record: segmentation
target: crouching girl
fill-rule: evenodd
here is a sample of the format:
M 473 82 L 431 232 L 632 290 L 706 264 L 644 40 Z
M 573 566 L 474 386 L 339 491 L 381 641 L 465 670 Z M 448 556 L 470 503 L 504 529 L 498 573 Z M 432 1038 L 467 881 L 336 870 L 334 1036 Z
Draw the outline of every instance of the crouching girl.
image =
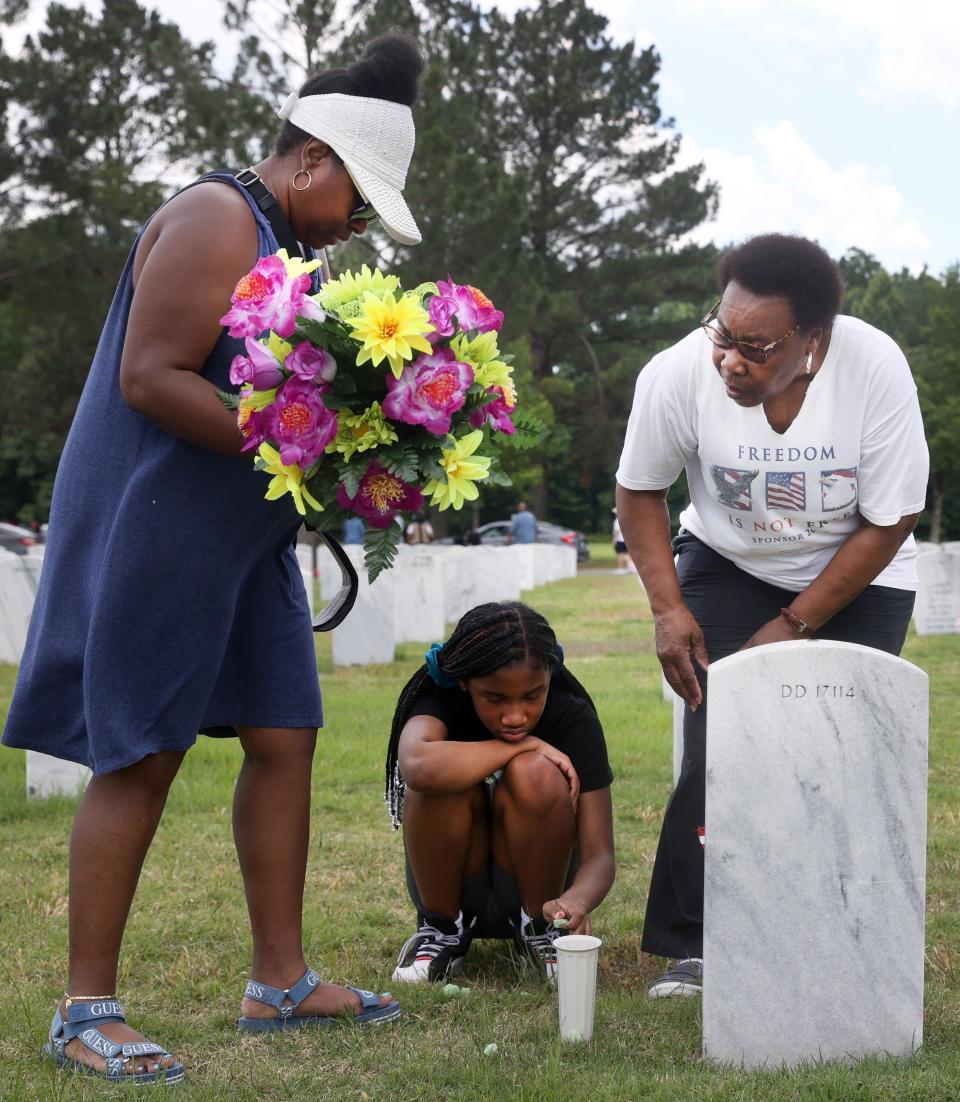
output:
M 415 983 L 458 975 L 473 937 L 509 938 L 553 980 L 557 968 L 553 940 L 564 932 L 590 932 L 590 914 L 606 896 L 615 878 L 610 769 L 603 732 L 591 697 L 565 666 L 554 632 L 543 616 L 519 601 L 483 604 L 466 613 L 445 645 L 435 644 L 402 692 L 394 716 L 386 768 L 386 796 L 394 827 L 403 827 L 407 886 L 417 912 L 417 930 L 401 948 L 393 980 Z

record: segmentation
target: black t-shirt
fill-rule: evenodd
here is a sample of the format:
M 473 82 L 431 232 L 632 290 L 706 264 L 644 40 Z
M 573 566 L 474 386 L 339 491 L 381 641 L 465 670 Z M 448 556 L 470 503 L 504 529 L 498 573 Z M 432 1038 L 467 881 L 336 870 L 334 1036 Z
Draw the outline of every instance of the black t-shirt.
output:
M 569 757 L 579 777 L 581 793 L 606 787 L 612 783 L 613 775 L 609 764 L 605 740 L 599 719 L 589 704 L 564 690 L 554 688 L 551 684 L 543 714 L 530 734 L 555 747 Z M 483 725 L 477 716 L 468 693 L 458 688 L 444 689 L 438 688 L 414 702 L 410 716 L 428 715 L 439 719 L 446 727 L 449 741 L 487 741 L 494 737 Z

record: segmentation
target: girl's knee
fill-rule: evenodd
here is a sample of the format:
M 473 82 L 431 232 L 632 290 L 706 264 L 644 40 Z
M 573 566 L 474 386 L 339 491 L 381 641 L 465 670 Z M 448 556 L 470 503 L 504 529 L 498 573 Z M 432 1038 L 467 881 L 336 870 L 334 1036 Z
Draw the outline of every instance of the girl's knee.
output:
M 569 802 L 567 782 L 558 767 L 542 754 L 530 752 L 518 755 L 510 761 L 504 769 L 501 785 L 513 802 L 525 810 L 537 812 L 548 811 L 564 800 Z

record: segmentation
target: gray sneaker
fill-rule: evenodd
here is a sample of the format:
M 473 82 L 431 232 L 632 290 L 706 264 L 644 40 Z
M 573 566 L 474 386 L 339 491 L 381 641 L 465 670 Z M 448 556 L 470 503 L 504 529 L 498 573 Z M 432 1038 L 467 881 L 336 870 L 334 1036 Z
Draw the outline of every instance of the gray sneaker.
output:
M 690 997 L 702 995 L 703 961 L 699 958 L 686 958 L 677 961 L 669 970 L 657 977 L 648 991 L 648 998 L 677 997 Z
M 530 918 L 523 913 L 518 923 L 514 928 L 514 944 L 521 958 L 543 968 L 543 975 L 550 984 L 555 986 L 558 968 L 557 959 L 557 951 L 553 943 L 559 937 L 563 935 L 565 931 L 547 923 L 542 917 Z

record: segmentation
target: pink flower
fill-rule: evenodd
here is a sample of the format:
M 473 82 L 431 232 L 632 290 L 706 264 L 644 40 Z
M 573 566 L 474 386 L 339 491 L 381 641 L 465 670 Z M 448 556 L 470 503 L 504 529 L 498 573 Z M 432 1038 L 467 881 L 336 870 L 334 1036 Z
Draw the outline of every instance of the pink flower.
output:
M 436 331 L 428 335 L 428 339 L 433 343 L 443 338 L 452 336 L 455 330 L 456 314 L 456 303 L 452 298 L 443 296 L 439 294 L 430 298 L 428 308 L 429 319 Z
M 311 284 L 310 275 L 305 273 L 288 279 L 286 266 L 280 257 L 272 255 L 258 259 L 253 269 L 238 282 L 231 297 L 231 308 L 220 320 L 220 324 L 227 326 L 230 337 L 254 337 L 271 328 L 282 338 L 289 337 L 294 330 L 298 314 L 313 320 L 323 320 L 324 313 L 308 294 Z
M 390 374 L 387 378 L 387 394 L 383 402 L 383 409 L 388 418 L 415 425 L 419 424 L 435 435 L 444 435 L 450 431 L 452 414 L 464 405 L 466 394 L 473 381 L 474 372 L 471 366 L 456 360 L 451 348 L 443 348 L 428 355 L 423 354 L 404 368 L 398 380 Z
M 499 394 L 497 398 L 474 410 L 469 417 L 469 424 L 474 428 L 483 428 L 487 426 L 508 435 L 514 434 L 515 427 L 511 419 L 511 414 L 514 407 L 507 405 L 502 387 L 493 387 L 488 389 L 487 394 Z
M 248 384 L 241 389 L 241 400 L 238 412 L 238 426 L 245 441 L 240 451 L 256 450 L 266 439 L 264 410 L 256 410 L 254 403 L 249 400 L 253 390 L 252 386 Z
M 454 318 L 464 332 L 475 331 L 483 332 L 501 329 L 504 317 L 503 312 L 495 309 L 491 300 L 478 289 L 468 285 L 457 285 L 449 277 L 447 282 L 437 281 L 438 294 L 430 299 L 428 308 L 430 320 L 442 336 L 452 336 L 454 331 L 452 322 Z
M 285 361 L 285 368 L 300 379 L 317 383 L 329 383 L 336 375 L 337 365 L 332 355 L 325 350 L 316 347 L 306 340 L 296 345 Z
M 343 485 L 338 488 L 337 503 L 343 507 L 351 510 L 375 527 L 384 529 L 391 525 L 398 511 L 413 512 L 423 509 L 424 499 L 418 488 L 389 473 L 376 462 L 371 462 L 360 482 L 355 497 L 349 497 Z
M 276 443 L 284 465 L 297 464 L 305 468 L 322 456 L 326 447 L 337 433 L 337 418 L 335 412 L 328 409 L 323 403 L 320 390 L 314 384 L 292 377 L 281 386 L 273 403 L 263 411 L 263 426 L 269 439 Z
M 279 384 L 283 377 L 278 360 L 270 350 L 254 339 L 248 336 L 245 340 L 247 356 L 239 355 L 233 358 L 230 368 L 230 381 L 235 385 L 251 384 L 253 389 L 262 391 L 271 389 Z

